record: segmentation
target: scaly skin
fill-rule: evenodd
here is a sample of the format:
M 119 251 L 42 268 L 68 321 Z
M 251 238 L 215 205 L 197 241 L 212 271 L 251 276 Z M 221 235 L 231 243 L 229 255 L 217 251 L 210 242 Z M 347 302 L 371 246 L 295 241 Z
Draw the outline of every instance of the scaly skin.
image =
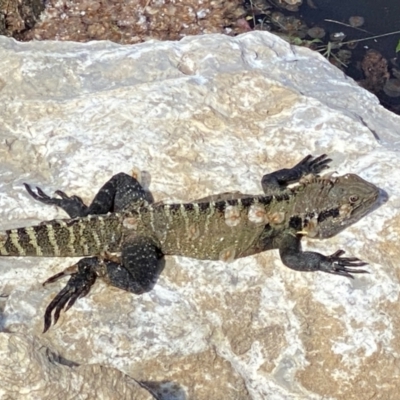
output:
M 83 259 L 73 266 L 49 279 L 46 284 L 68 275 L 72 275 L 66 286 L 47 307 L 45 315 L 45 331 L 51 326 L 53 310 L 56 324 L 61 310 L 70 308 L 77 299 L 87 294 L 99 276 L 111 285 L 138 294 L 151 290 L 158 275 L 163 255 L 178 255 L 200 259 L 229 261 L 272 249 L 278 249 L 283 263 L 290 268 L 302 271 L 319 271 L 351 277 L 353 273 L 367 272 L 357 268 L 367 264 L 353 257 L 342 257 L 344 252 L 340 250 L 330 256 L 301 250 L 301 237 L 305 235 L 315 238 L 326 238 L 336 234 L 361 218 L 375 206 L 380 190 L 356 175 L 350 174 L 338 177 L 318 177 L 319 173 L 326 168 L 331 160 L 323 155 L 317 158 L 308 156 L 293 168 L 280 170 L 264 176 L 262 182 L 265 195 L 249 195 L 237 193 L 225 193 L 183 204 L 149 204 L 147 194 L 135 179 L 123 173 L 115 175 L 99 192 L 90 206 L 86 206 L 80 198 L 56 191 L 60 198 L 51 198 L 38 188 L 36 192 L 26 185 L 29 194 L 43 203 L 62 207 L 72 219 L 48 221 L 37 226 L 8 230 L 0 234 L 0 256 L 37 256 L 46 257 L 91 256 Z M 290 190 L 287 185 L 294 182 L 299 184 Z M 119 253 L 118 258 L 109 253 Z

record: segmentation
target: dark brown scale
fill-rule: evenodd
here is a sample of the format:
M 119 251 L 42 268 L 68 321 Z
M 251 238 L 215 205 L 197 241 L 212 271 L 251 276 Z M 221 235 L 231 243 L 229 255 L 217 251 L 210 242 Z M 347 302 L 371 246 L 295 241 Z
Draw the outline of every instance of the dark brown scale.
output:
M 319 213 L 318 216 L 317 221 L 318 219 L 318 223 L 322 222 L 328 218 L 334 218 L 339 217 L 340 213 L 339 208 L 332 208 L 334 209 L 325 210 Z
M 176 213 L 174 214 L 180 213 L 181 209 L 181 205 L 179 204 L 170 204 L 169 207 L 170 213 Z
M 188 203 L 184 204 L 184 207 L 186 212 L 190 212 L 194 211 L 194 204 L 192 203 Z
M 214 203 L 214 208 L 215 212 L 220 213 L 220 214 L 224 213 L 227 205 L 235 205 L 236 200 L 229 200 L 225 201 L 225 200 L 223 201 L 218 201 Z M 208 212 L 210 212 L 211 208 L 209 204 Z M 229 201 L 233 202 L 231 203 L 233 204 L 229 204 Z
M 17 232 L 19 240 L 20 245 L 23 247 L 27 254 L 36 254 L 36 248 L 31 242 L 31 240 L 25 228 L 17 228 Z M 46 228 L 43 225 L 42 228 Z
M 202 202 L 198 203 L 198 205 L 200 213 L 204 214 L 205 212 L 209 210 L 210 206 L 210 203 L 206 202 Z
M 3 246 L 6 251 L 7 251 L 7 255 L 13 256 L 17 256 L 21 254 L 20 253 L 18 249 L 14 245 L 9 237 L 7 237 L 7 238 L 4 242 Z M 11 231 L 6 231 L 7 236 L 8 234 Z
M 294 216 L 289 219 L 289 228 L 293 230 L 294 231 L 300 231 L 302 228 L 302 218 L 298 216 Z
M 265 206 L 269 205 L 274 200 L 274 196 L 262 196 L 257 198 L 259 203 Z M 251 204 L 250 204 L 251 206 L 254 202 L 254 199 L 253 199 Z M 290 199 L 289 198 L 289 196 L 286 197 L 288 198 L 284 200 Z

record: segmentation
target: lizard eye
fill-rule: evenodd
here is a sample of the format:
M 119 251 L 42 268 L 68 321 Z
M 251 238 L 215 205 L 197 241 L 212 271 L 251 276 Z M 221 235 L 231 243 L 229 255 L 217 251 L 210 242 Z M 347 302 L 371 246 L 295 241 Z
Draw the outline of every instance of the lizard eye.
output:
M 352 204 L 356 203 L 358 201 L 359 197 L 357 195 L 353 195 L 349 197 L 349 202 Z

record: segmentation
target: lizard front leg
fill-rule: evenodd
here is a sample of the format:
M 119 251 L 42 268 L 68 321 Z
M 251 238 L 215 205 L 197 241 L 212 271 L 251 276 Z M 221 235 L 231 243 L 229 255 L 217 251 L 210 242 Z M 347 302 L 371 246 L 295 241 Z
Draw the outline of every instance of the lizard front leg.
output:
M 368 264 L 354 257 L 341 257 L 345 253 L 343 250 L 339 250 L 329 256 L 324 255 L 316 252 L 302 251 L 301 246 L 301 236 L 290 232 L 282 237 L 279 242 L 279 252 L 283 264 L 292 269 L 299 271 L 319 271 L 353 278 L 352 274 L 357 273 L 368 273 L 368 271 L 356 268 L 367 265 Z
M 36 200 L 49 205 L 55 205 L 63 209 L 71 218 L 80 217 L 84 217 L 88 215 L 92 215 L 105 214 L 109 212 L 116 212 L 138 204 L 143 204 L 143 202 L 151 202 L 149 195 L 135 178 L 124 173 L 120 173 L 115 175 L 103 185 L 89 206 L 85 205 L 81 198 L 75 195 L 69 196 L 62 191 L 58 190 L 55 192 L 60 198 L 49 196 L 37 187 L 35 192 L 26 182 L 24 185 L 29 194 Z
M 262 187 L 265 194 L 269 195 L 281 192 L 285 190 L 289 184 L 299 182 L 301 178 L 309 174 L 318 175 L 323 169 L 329 168 L 329 164 L 332 160 L 324 154 L 315 158 L 310 155 L 307 156 L 296 165 L 289 169 L 282 169 L 269 174 L 264 175 L 261 181 Z
M 159 249 L 150 238 L 143 237 L 135 237 L 124 244 L 122 249 L 120 262 L 113 259 L 105 259 L 101 257 L 84 258 L 74 265 L 48 279 L 43 285 L 54 282 L 65 276 L 71 276 L 65 287 L 61 290 L 51 302 L 46 309 L 44 319 L 44 333 L 48 330 L 52 324 L 56 324 L 59 318 L 61 310 L 67 311 L 75 302 L 79 298 L 86 296 L 89 292 L 91 287 L 99 277 L 109 284 L 120 289 L 137 294 L 141 294 L 152 289 L 163 267 L 163 255 Z M 53 310 L 54 314 L 52 318 Z

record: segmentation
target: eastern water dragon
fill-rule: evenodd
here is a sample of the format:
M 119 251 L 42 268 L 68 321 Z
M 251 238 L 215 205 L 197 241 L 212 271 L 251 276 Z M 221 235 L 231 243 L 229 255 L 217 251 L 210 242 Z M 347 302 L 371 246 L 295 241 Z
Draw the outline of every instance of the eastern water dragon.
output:
M 250 195 L 234 193 L 225 193 L 185 203 L 172 204 L 160 203 L 150 204 L 148 194 L 135 178 L 124 173 L 115 174 L 100 190 L 90 205 L 86 206 L 79 196 L 67 196 L 63 191 L 56 191 L 57 197 L 50 197 L 37 187 L 35 191 L 25 183 L 28 193 L 35 199 L 43 203 L 61 207 L 71 218 L 47 221 L 35 226 L 13 229 L 0 232 L 0 256 L 84 257 L 74 265 L 48 279 L 44 284 L 53 282 L 64 276 L 71 276 L 68 282 L 47 307 L 44 318 L 44 332 L 59 319 L 61 309 L 67 311 L 78 298 L 87 295 L 98 276 L 114 287 L 138 294 L 148 291 L 154 286 L 164 255 L 176 255 L 205 260 L 230 261 L 272 249 L 278 249 L 283 264 L 297 271 L 320 271 L 350 277 L 355 273 L 367 272 L 359 268 L 367 264 L 354 257 L 343 257 L 344 251 L 340 250 L 329 256 L 301 249 L 301 239 L 304 235 L 319 239 L 331 237 L 355 222 L 371 211 L 378 201 L 379 189 L 372 184 L 353 174 L 334 177 L 330 174 L 319 176 L 322 171 L 328 167 L 331 160 L 325 154 L 318 157 L 307 156 L 293 168 L 279 170 L 264 176 L 261 181 L 264 195 Z

